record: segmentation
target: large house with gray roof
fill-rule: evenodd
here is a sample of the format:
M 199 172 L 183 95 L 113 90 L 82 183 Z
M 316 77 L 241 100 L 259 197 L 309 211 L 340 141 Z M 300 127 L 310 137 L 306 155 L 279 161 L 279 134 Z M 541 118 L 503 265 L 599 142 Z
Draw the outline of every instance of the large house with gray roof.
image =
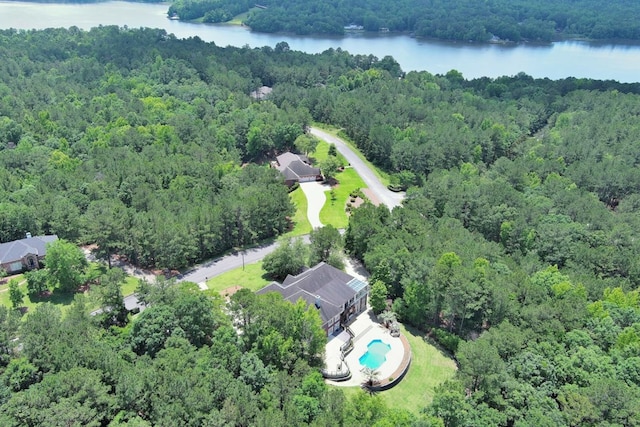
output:
M 47 244 L 58 240 L 57 235 L 45 235 L 41 236 L 29 237 L 22 239 L 0 244 L 0 266 L 9 274 L 13 274 L 28 270 L 36 269 L 40 267 L 40 263 L 46 255 L 47 249 Z
M 304 156 L 298 155 L 290 152 L 286 152 L 276 157 L 275 167 L 285 176 L 285 183 L 289 186 L 293 185 L 296 182 L 305 182 L 321 180 L 323 179 L 320 169 L 311 166 L 308 159 Z
M 304 300 L 309 307 L 315 307 L 319 312 L 323 323 L 323 327 L 328 335 L 338 331 L 358 314 L 366 310 L 367 298 L 369 290 L 368 284 L 323 262 L 295 276 L 288 275 L 282 284 L 274 282 L 256 292 L 262 294 L 269 292 L 279 292 L 285 300 L 295 303 L 300 299 Z

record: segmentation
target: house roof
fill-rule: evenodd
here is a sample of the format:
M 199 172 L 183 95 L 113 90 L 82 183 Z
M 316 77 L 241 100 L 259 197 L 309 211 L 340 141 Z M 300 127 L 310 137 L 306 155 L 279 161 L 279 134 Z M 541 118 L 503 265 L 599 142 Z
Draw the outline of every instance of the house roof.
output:
M 295 154 L 288 151 L 284 153 L 283 153 L 276 157 L 277 162 L 280 167 L 286 167 L 292 162 L 296 161 L 301 160 L 299 156 Z
M 290 152 L 286 152 L 278 156 L 277 155 L 278 169 L 284 175 L 286 180 L 294 180 L 308 176 L 317 176 L 321 174 L 320 169 L 311 166 L 304 162 L 305 157 L 300 156 Z
M 356 296 L 357 292 L 350 284 L 355 282 L 362 283 L 348 274 L 323 262 L 296 276 L 289 275 L 281 284 L 274 282 L 258 291 L 258 295 L 274 291 L 280 293 L 284 299 L 294 303 L 300 299 L 305 300 L 308 305 L 317 305 L 324 324 L 342 312 L 346 303 Z
M 250 95 L 252 98 L 260 100 L 265 98 L 271 93 L 273 89 L 267 86 L 263 86 L 254 91 L 251 92 Z
M 46 255 L 46 245 L 51 242 L 58 240 L 57 235 L 44 235 L 42 236 L 37 236 L 0 244 L 0 263 L 7 263 L 19 261 L 25 256 L 29 254 L 33 254 L 41 257 Z

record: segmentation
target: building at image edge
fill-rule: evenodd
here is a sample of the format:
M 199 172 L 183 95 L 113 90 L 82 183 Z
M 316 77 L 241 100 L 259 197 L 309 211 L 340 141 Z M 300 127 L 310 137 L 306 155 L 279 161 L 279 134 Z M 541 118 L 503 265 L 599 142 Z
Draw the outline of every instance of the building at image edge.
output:
M 45 258 L 48 244 L 58 240 L 57 235 L 46 235 L 31 237 L 29 234 L 27 238 L 4 243 L 0 243 L 0 266 L 9 274 L 14 274 L 29 270 L 40 268 L 40 262 Z

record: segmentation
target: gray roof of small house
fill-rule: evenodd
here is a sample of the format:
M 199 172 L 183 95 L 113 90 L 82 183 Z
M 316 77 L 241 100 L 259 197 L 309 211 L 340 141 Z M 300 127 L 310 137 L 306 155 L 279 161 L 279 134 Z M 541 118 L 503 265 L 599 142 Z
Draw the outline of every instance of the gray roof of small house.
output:
M 277 155 L 278 169 L 284 175 L 286 180 L 295 180 L 302 177 L 313 176 L 318 176 L 322 173 L 319 168 L 314 168 L 302 160 L 307 158 L 303 157 L 290 152 L 286 152 L 278 156 Z
M 319 310 L 324 324 L 341 313 L 344 309 L 344 305 L 351 299 L 355 297 L 357 292 L 349 285 L 355 280 L 352 276 L 325 263 L 321 263 L 295 276 L 288 275 L 282 284 L 274 282 L 258 291 L 258 295 L 274 291 L 281 294 L 284 299 L 293 303 L 302 298 L 309 305 L 319 303 Z
M 286 167 L 292 162 L 296 161 L 301 160 L 299 156 L 295 154 L 288 151 L 277 156 L 276 159 L 279 166 L 283 168 Z
M 255 99 L 261 99 L 265 98 L 271 93 L 273 89 L 267 86 L 263 86 L 254 91 L 253 90 L 250 94 L 251 97 Z
M 45 235 L 41 236 L 37 236 L 0 244 L 0 263 L 9 263 L 18 261 L 28 254 L 33 254 L 41 257 L 46 255 L 46 245 L 51 242 L 58 240 L 57 235 Z

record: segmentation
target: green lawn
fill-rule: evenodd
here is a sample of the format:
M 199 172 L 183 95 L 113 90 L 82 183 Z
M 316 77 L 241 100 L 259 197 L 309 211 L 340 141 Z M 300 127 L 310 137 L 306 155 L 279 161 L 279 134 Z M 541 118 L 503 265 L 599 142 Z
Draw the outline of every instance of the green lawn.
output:
M 240 286 L 255 291 L 260 289 L 270 283 L 272 281 L 264 277 L 264 272 L 262 269 L 262 261 L 255 263 L 246 265 L 244 269 L 240 268 L 235 269 L 210 279 L 206 283 L 209 289 L 218 292 L 234 286 Z
M 408 340 L 412 350 L 412 361 L 408 373 L 398 385 L 387 391 L 381 393 L 390 407 L 397 407 L 409 410 L 414 412 L 418 412 L 433 400 L 435 388 L 448 379 L 453 377 L 457 369 L 455 362 L 438 349 L 429 343 L 423 338 L 424 334 L 414 328 L 402 326 L 401 332 Z
M 18 274 L 18 275 L 6 277 L 0 279 L 0 292 L 8 291 L 8 284 L 10 279 L 16 279 L 20 282 L 24 281 L 24 275 L 22 274 Z
M 389 184 L 389 175 L 370 162 L 365 157 L 356 146 L 342 130 L 334 127 L 323 124 L 315 123 L 313 126 L 320 128 L 326 132 L 342 139 L 356 154 L 374 173 L 378 178 L 385 186 Z M 328 150 L 328 144 L 324 143 L 327 145 Z
M 237 15 L 231 19 L 232 20 L 226 22 L 226 24 L 238 25 L 242 25 L 244 20 L 248 17 L 249 13 L 253 11 L 260 10 L 260 9 L 255 7 L 250 9 L 247 12 Z
M 55 291 L 49 296 L 45 298 L 38 298 L 31 299 L 27 292 L 27 283 L 25 279 L 21 277 L 19 287 L 23 292 L 24 298 L 21 306 L 27 308 L 27 313 L 31 312 L 39 305 L 46 302 L 50 302 L 55 305 L 59 305 L 64 313 L 67 307 L 73 302 L 74 294 Z M 2 290 L 0 292 L 0 304 L 10 308 L 12 307 L 7 286 L 2 286 Z
M 348 224 L 348 217 L 345 211 L 346 204 L 352 191 L 359 188 L 365 188 L 365 184 L 355 170 L 351 168 L 348 168 L 337 174 L 336 179 L 339 184 L 332 189 L 336 200 L 332 199 L 331 192 L 326 192 L 327 200 L 320 213 L 320 221 L 326 225 L 330 224 L 337 228 L 346 228 Z
M 71 293 L 55 291 L 48 297 L 36 297 L 32 299 L 27 292 L 27 283 L 23 276 L 24 275 L 16 276 L 20 282 L 20 287 L 24 294 L 24 298 L 22 306 L 27 307 L 27 313 L 32 312 L 38 305 L 49 302 L 55 305 L 59 305 L 63 313 L 73 301 L 75 294 Z M 127 276 L 126 280 L 121 289 L 124 296 L 134 293 L 138 283 L 138 279 L 132 276 Z M 8 290 L 8 284 L 0 285 L 0 304 L 11 308 L 11 303 Z M 99 308 L 99 303 L 90 290 L 87 294 L 87 304 L 91 310 Z M 101 265 L 96 264 L 91 266 L 92 270 L 96 271 L 105 267 Z
M 123 297 L 128 295 L 133 294 L 138 285 L 138 281 L 140 281 L 135 277 L 131 276 L 127 276 L 126 280 L 121 289 Z
M 379 394 L 384 400 L 389 408 L 400 408 L 417 413 L 433 401 L 435 388 L 448 379 L 453 377 L 457 368 L 454 361 L 424 339 L 424 334 L 413 328 L 402 326 L 400 331 L 408 340 L 412 350 L 412 361 L 408 372 L 401 382 L 393 388 Z M 340 387 L 344 392 L 346 397 L 350 397 L 361 391 L 360 387 Z
M 307 216 L 308 203 L 305 195 L 301 188 L 299 188 L 290 193 L 290 198 L 296 209 L 295 216 L 291 219 L 294 225 L 294 229 L 284 235 L 290 237 L 305 235 L 310 233 L 312 228 Z
M 36 305 L 36 303 L 31 301 L 27 293 L 27 284 L 25 280 L 23 274 L 12 277 L 13 279 L 18 280 L 20 288 L 25 296 L 22 305 L 26 307 L 31 311 Z M 0 286 L 0 304 L 5 306 L 11 308 L 11 303 L 9 295 L 8 287 L 9 279 L 7 278 L 3 285 Z
M 354 189 L 363 188 L 365 184 L 353 169 L 348 169 L 343 172 L 337 174 L 336 179 L 339 184 L 335 189 L 336 200 L 332 200 L 330 192 L 326 192 L 327 200 L 320 214 L 320 219 L 322 223 L 326 225 L 330 224 L 337 228 L 345 228 L 348 224 L 348 218 L 344 210 L 349 195 Z M 294 224 L 294 229 L 284 235 L 290 237 L 305 235 L 310 233 L 312 229 L 311 225 L 308 220 L 307 214 L 308 202 L 305 195 L 302 190 L 299 188 L 290 193 L 290 197 L 296 208 L 296 212 L 292 220 Z M 323 141 L 320 141 L 315 152 L 313 153 L 312 158 L 316 164 L 323 160 L 328 156 L 329 144 Z M 346 160 L 338 153 L 338 157 L 343 164 L 347 164 Z
M 329 143 L 328 143 L 320 139 L 315 151 L 309 155 L 310 158 L 317 166 L 319 162 L 323 161 L 328 157 Z M 344 157 L 339 153 L 337 153 L 337 157 L 341 162 L 344 166 L 348 163 Z

